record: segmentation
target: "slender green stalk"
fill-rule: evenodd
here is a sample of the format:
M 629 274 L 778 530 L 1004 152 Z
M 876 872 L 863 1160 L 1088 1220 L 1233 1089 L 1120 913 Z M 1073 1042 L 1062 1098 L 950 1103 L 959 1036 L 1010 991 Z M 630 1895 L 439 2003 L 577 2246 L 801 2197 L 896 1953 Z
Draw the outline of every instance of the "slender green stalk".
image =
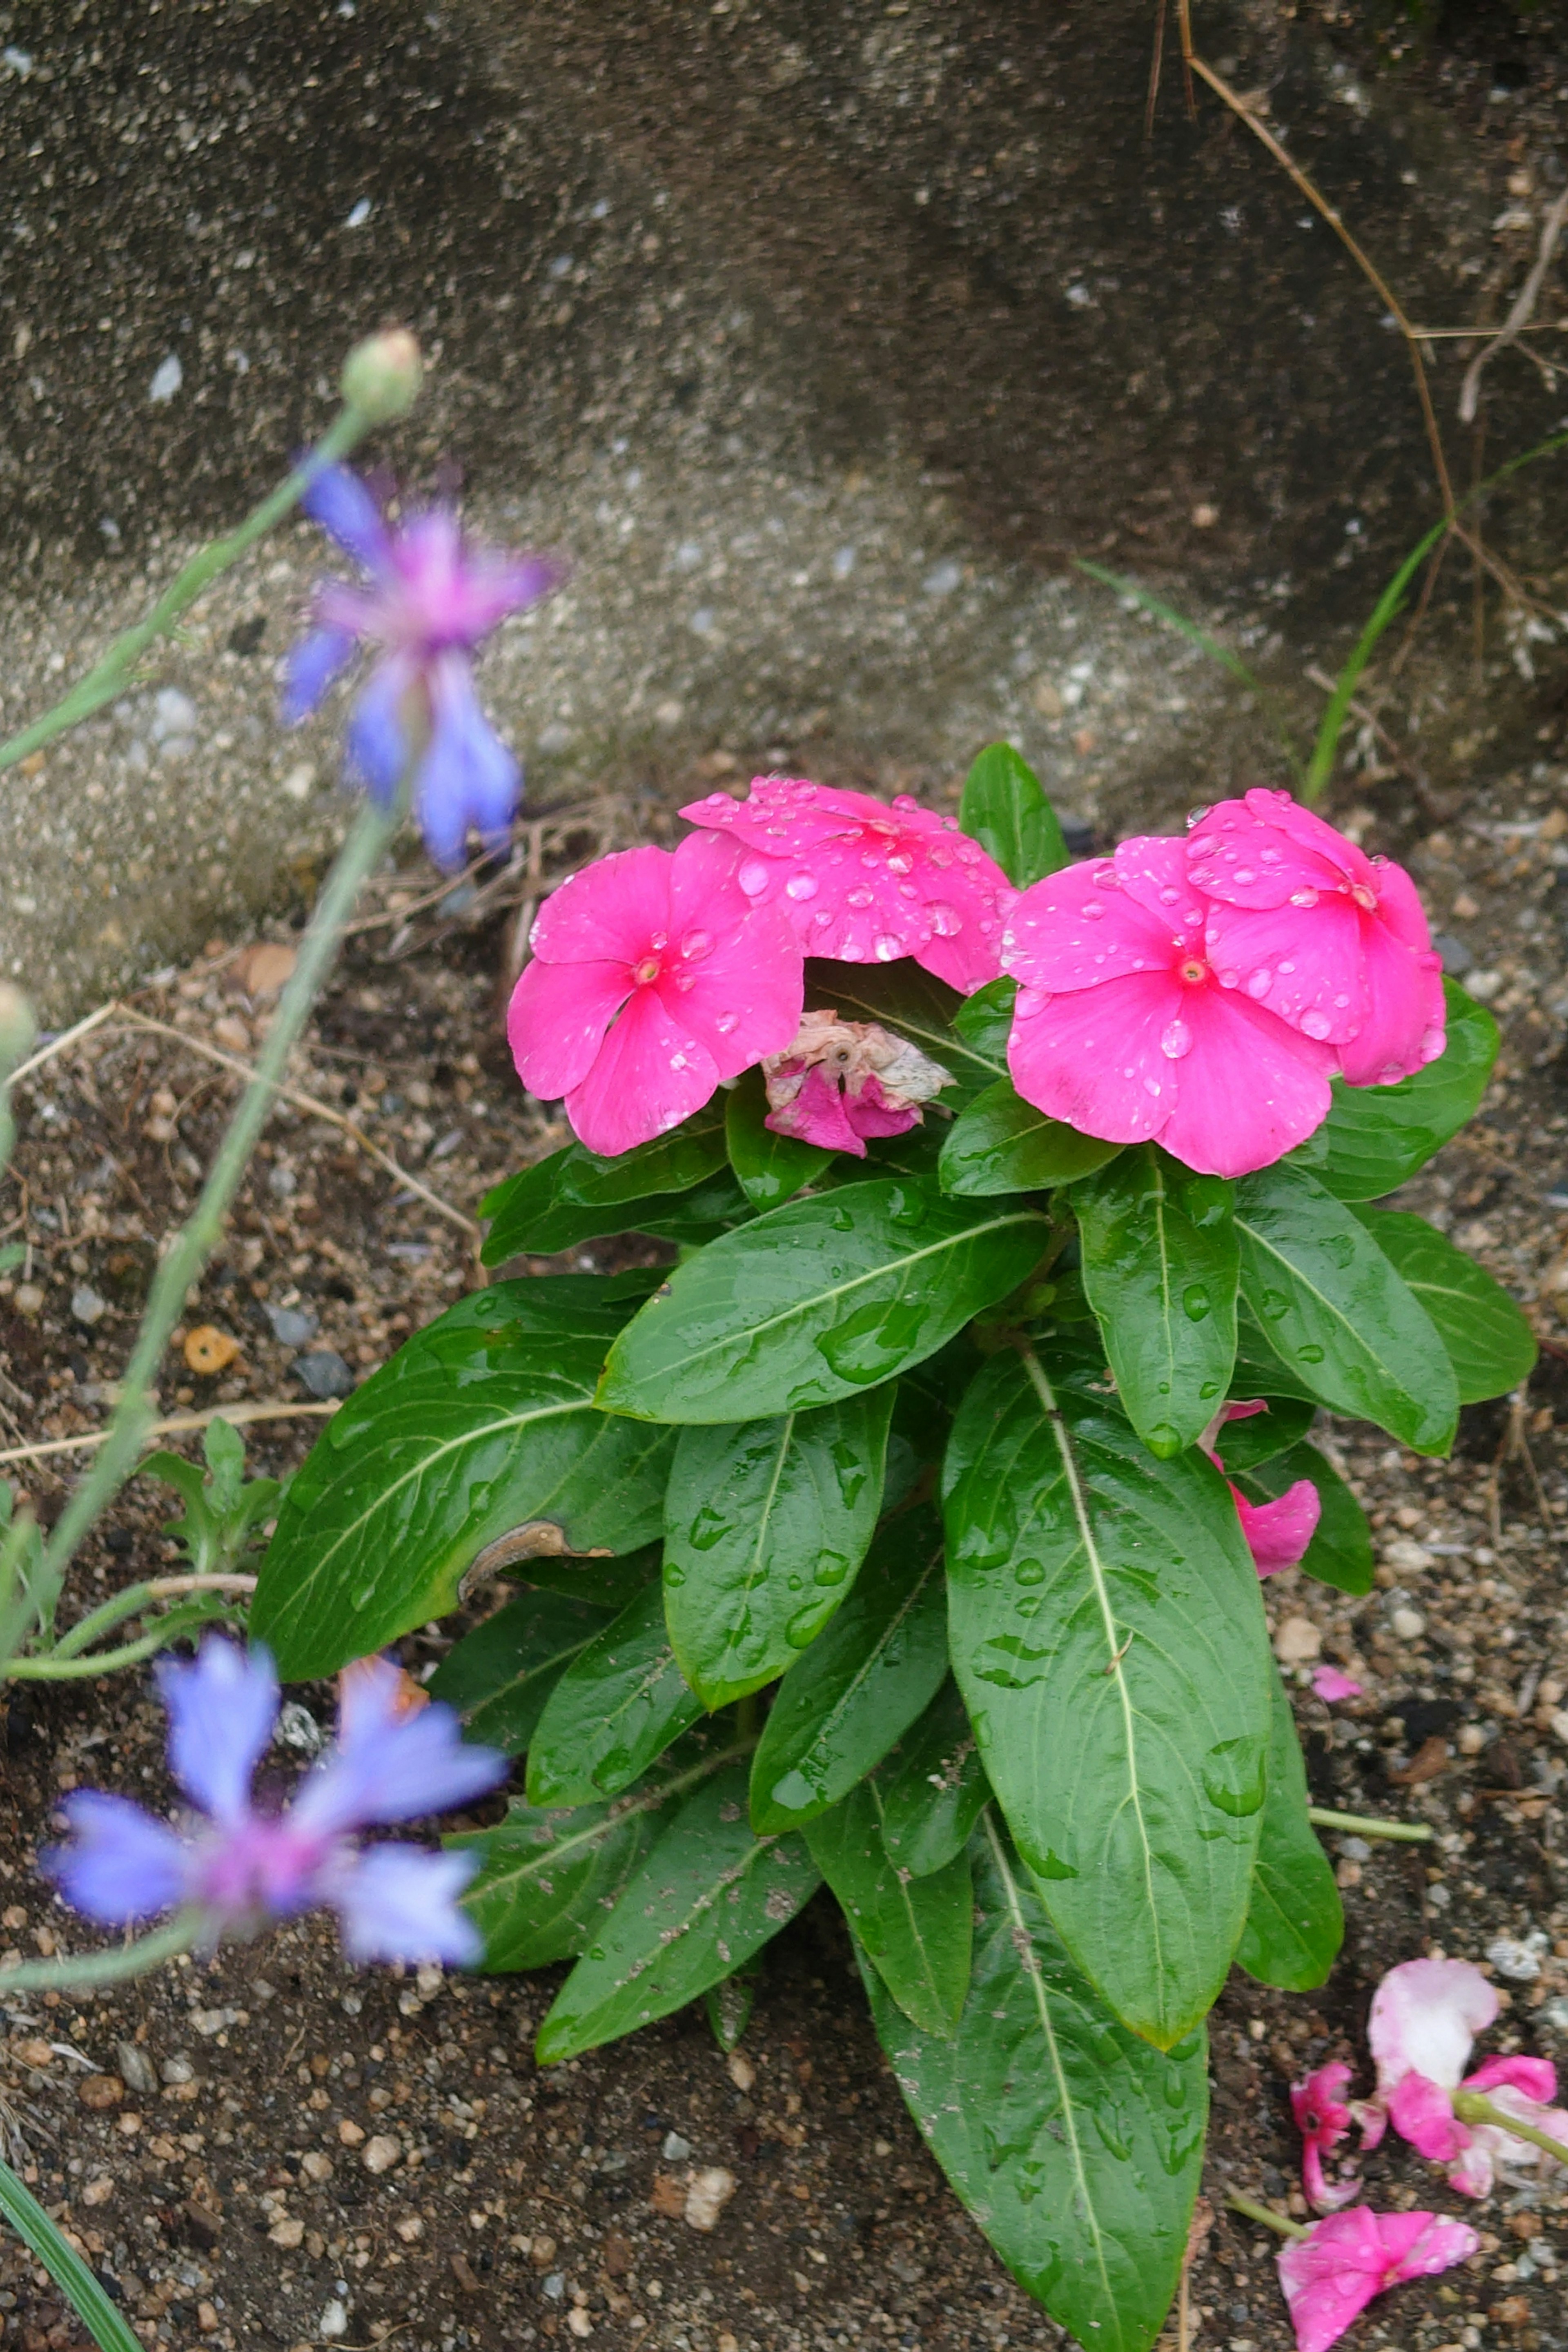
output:
M 313 479 L 326 467 L 348 454 L 377 420 L 363 409 L 351 405 L 344 408 L 320 443 L 234 531 L 208 543 L 180 572 L 143 621 L 122 632 L 100 660 L 50 709 L 0 746 L 1 772 L 86 718 L 122 691 L 132 666 L 153 643 L 170 631 L 178 618 L 215 579 L 230 567 L 297 504 Z
M 101 2352 L 144 2352 L 142 2346 L 87 2263 L 68 2242 L 16 2173 L 0 2159 L 0 2210 L 67 2298 Z
M 14 1656 L 5 1664 L 4 1675 L 6 1679 L 53 1681 L 92 1678 L 135 1665 L 156 1654 L 168 1637 L 159 1630 L 105 1652 L 61 1659 L 57 1650 Z
M 339 934 L 364 880 L 379 862 L 400 821 L 405 793 L 401 791 L 392 810 L 366 801 L 323 887 L 261 1052 L 188 1223 L 179 1232 L 159 1267 L 109 1433 L 50 1536 L 42 1564 L 44 1573 L 60 1573 L 112 1495 L 130 1474 L 154 1413 L 147 1393 L 155 1380 L 172 1331 L 184 1310 L 187 1289 L 205 1265 L 264 1125 L 289 1058 L 335 957 Z
M 1226 2191 L 1225 2201 L 1230 2209 L 1285 2236 L 1300 2237 L 1307 2235 L 1307 2226 L 1286 2218 L 1271 2209 L 1235 2192 Z
M 1568 2165 L 1568 2145 L 1541 2130 L 1520 2120 L 1482 2094 L 1460 2090 L 1452 2095 L 1452 2105 L 1456 2116 L 1464 2123 L 1492 2125 L 1535 2147 L 1564 2165 Z
M 1394 1842 L 1427 1843 L 1433 1839 L 1434 1830 L 1427 1824 L 1397 1822 L 1346 1813 L 1309 1805 L 1308 1817 L 1313 1825 Z
M 56 1663 L 80 1654 L 103 1635 L 126 1620 L 142 1613 L 153 1602 L 204 1591 L 224 1592 L 245 1598 L 256 1591 L 256 1576 L 234 1571 L 147 1580 L 120 1591 L 68 1630 L 48 1654 Z
M 120 1948 L 26 1963 L 0 1972 L 0 2007 L 16 1992 L 89 1987 L 132 1979 L 194 1948 L 205 1915 L 197 1908 L 186 1906 L 159 1929 Z

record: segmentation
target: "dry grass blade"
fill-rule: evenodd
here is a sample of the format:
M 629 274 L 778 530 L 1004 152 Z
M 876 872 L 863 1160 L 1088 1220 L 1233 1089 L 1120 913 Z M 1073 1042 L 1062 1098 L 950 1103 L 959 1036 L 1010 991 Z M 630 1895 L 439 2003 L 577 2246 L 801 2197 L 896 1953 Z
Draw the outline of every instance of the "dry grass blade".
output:
M 153 1423 L 144 1433 L 150 1438 L 189 1433 L 204 1430 L 219 1418 L 235 1426 L 300 1417 L 329 1417 L 339 1410 L 339 1400 L 321 1402 L 277 1402 L 226 1404 L 211 1409 L 177 1414 Z M 107 1440 L 108 1430 L 100 1430 L 65 1438 L 24 1444 L 0 1452 L 0 1465 L 38 1460 L 67 1453 L 92 1451 Z
M 1568 188 L 1563 189 L 1543 219 L 1538 255 L 1500 330 L 1471 360 L 1463 380 L 1458 404 L 1459 418 L 1468 425 L 1475 420 L 1479 405 L 1480 375 L 1488 363 L 1500 350 L 1514 342 L 1530 321 L 1568 215 Z

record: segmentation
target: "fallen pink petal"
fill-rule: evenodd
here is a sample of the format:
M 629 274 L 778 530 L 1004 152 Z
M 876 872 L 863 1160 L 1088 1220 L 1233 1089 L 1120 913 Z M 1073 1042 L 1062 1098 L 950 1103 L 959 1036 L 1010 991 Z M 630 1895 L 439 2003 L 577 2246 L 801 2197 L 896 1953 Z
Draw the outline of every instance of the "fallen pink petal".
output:
M 1324 1665 L 1317 1668 L 1311 1678 L 1311 1687 L 1318 1697 L 1330 1704 L 1340 1703 L 1363 1695 L 1363 1685 L 1335 1667 Z
M 1468 2224 L 1422 2210 L 1380 2214 L 1363 2204 L 1321 2219 L 1284 2246 L 1278 2256 L 1279 2270 L 1300 2352 L 1327 2352 L 1376 2297 L 1405 2282 L 1449 2270 L 1480 2250 L 1480 2235 Z

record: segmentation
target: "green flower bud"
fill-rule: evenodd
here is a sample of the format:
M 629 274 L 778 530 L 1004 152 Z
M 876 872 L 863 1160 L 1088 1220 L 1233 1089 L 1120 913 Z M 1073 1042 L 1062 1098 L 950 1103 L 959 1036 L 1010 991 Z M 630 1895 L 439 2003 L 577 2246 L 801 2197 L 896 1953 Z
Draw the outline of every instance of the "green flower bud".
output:
M 407 415 L 417 398 L 422 384 L 423 364 L 417 341 L 411 331 L 399 328 L 385 331 L 363 341 L 351 351 L 342 370 L 342 387 L 344 402 L 374 422 L 384 422 Z

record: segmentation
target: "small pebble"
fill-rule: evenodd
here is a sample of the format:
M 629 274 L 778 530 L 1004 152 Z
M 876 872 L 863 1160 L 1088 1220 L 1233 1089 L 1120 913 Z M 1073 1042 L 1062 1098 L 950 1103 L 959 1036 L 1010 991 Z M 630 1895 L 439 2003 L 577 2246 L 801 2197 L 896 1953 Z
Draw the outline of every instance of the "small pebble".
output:
M 733 2196 L 738 2184 L 733 2173 L 722 2167 L 706 2167 L 699 2169 L 694 2176 L 687 2194 L 684 2217 L 689 2226 L 706 2233 L 716 2229 L 722 2210 Z
M 325 2304 L 318 2322 L 318 2334 L 324 2338 L 339 2338 L 347 2333 L 348 2318 L 345 2304 L 340 2299 L 335 2298 Z
M 187 2083 L 195 2079 L 196 2069 L 189 2054 L 177 2053 L 163 2061 L 159 2071 L 164 2084 L 176 2084 Z
M 1402 1606 L 1392 1612 L 1389 1620 L 1390 1629 L 1398 1640 L 1412 1643 L 1424 1633 L 1426 1621 L 1422 1612 L 1407 1606 Z
M 755 2069 L 749 2058 L 740 2049 L 731 2053 L 727 2061 L 727 2070 L 732 2083 L 742 2094 L 750 2093 L 756 2080 Z
M 149 387 L 148 399 L 155 404 L 163 404 L 172 401 L 181 389 L 184 381 L 183 367 L 177 355 L 171 354 L 164 358 L 155 372 Z
M 662 2156 L 668 2162 L 683 2162 L 689 2159 L 693 2152 L 692 2144 L 679 2133 L 672 2130 L 666 2135 L 662 2147 Z
M 1433 1565 L 1433 1555 L 1423 1546 L 1408 1538 L 1398 1538 L 1383 1547 L 1382 1557 L 1387 1564 L 1402 1571 L 1416 1573 L 1426 1570 Z
M 1568 1743 L 1568 1709 L 1558 1709 L 1551 1716 L 1551 1728 L 1555 1736 L 1564 1743 Z
M 316 1318 L 308 1312 L 299 1308 L 280 1307 L 268 1304 L 265 1310 L 271 1327 L 274 1338 L 279 1345 L 297 1349 L 304 1348 L 316 1331 Z
M 353 1372 L 342 1356 L 332 1349 L 319 1349 L 299 1356 L 291 1369 L 310 1395 L 321 1400 L 341 1399 L 352 1395 L 356 1383 Z
M 1281 1664 L 1301 1664 L 1317 1658 L 1321 1649 L 1321 1631 L 1309 1619 L 1300 1615 L 1293 1615 L 1285 1619 L 1277 1629 L 1274 1639 L 1275 1654 Z
M 107 1309 L 107 1302 L 91 1287 L 83 1283 L 73 1291 L 70 1302 L 70 1309 L 73 1318 L 81 1325 L 89 1328 L 97 1324 Z
M 285 2250 L 294 2250 L 302 2243 L 304 2236 L 304 2222 L 300 2217 L 285 2216 L 270 2228 L 267 2232 L 269 2242 Z
M 105 2110 L 118 2105 L 125 2096 L 125 2084 L 117 2074 L 95 2074 L 85 2077 L 78 2085 L 78 2098 L 84 2106 L 95 2110 Z
M 374 2175 L 383 2174 L 398 2164 L 403 2154 L 401 2141 L 388 2135 L 377 2135 L 370 2139 L 363 2147 L 362 2159 L 364 2168 Z
M 1516 1981 L 1532 1981 L 1540 1976 L 1542 1969 L 1541 1954 L 1546 1948 L 1547 1938 L 1538 1931 L 1527 1939 L 1500 1936 L 1486 1947 L 1486 1958 L 1500 1975 Z

